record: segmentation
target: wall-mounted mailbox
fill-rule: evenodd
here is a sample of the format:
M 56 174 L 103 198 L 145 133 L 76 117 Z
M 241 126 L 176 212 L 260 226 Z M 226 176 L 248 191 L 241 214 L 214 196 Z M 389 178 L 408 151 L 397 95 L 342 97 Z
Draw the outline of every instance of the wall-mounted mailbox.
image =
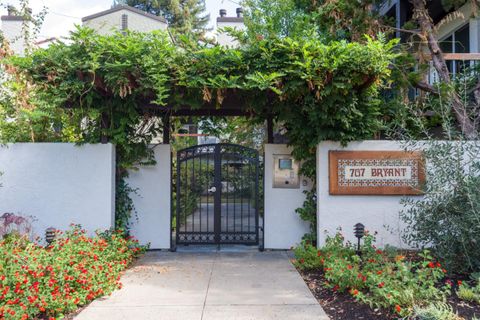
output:
M 273 155 L 274 164 L 273 177 L 273 188 L 289 188 L 294 189 L 299 188 L 300 184 L 299 173 L 299 165 L 297 161 L 293 159 L 292 155 Z

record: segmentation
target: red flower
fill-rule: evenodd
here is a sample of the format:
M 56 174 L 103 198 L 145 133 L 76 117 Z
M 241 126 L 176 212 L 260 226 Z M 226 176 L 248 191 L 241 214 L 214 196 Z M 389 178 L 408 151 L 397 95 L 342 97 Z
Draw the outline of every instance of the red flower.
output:
M 461 286 L 462 285 L 462 281 L 460 280 L 457 281 L 458 286 Z
M 359 291 L 357 289 L 353 289 L 352 291 L 352 295 L 354 295 L 354 296 L 358 295 Z
M 401 312 L 402 308 L 398 305 L 396 305 L 395 308 L 396 312 L 399 313 Z
M 347 267 L 350 271 L 353 267 L 352 265 L 348 265 Z
M 378 284 L 379 289 L 380 288 L 383 288 L 385 284 L 386 283 L 382 282 Z
M 433 262 L 429 262 L 428 265 L 429 268 L 434 268 L 435 266 Z

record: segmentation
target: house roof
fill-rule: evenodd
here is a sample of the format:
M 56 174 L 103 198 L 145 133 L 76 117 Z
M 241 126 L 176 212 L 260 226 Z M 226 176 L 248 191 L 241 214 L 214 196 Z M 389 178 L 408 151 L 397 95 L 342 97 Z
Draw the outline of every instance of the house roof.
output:
M 8 15 L 2 15 L 0 19 L 3 21 L 23 21 L 26 19 L 22 16 Z
M 167 23 L 166 19 L 163 17 L 154 15 L 139 9 L 126 5 L 116 5 L 110 9 L 93 14 L 82 18 L 82 22 L 83 22 L 97 18 L 103 16 L 122 10 L 127 10 L 146 17 L 155 20 L 165 23 Z
M 242 23 L 244 22 L 244 18 L 242 17 L 217 17 L 217 23 L 220 22 L 233 22 Z

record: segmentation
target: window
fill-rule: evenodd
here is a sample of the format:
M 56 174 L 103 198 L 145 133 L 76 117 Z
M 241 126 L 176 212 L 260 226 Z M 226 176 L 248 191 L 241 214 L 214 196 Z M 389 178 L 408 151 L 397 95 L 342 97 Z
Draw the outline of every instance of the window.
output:
M 125 33 L 128 28 L 128 15 L 126 14 L 122 14 L 121 21 L 121 27 L 122 33 L 126 34 Z
M 441 40 L 439 44 L 441 49 L 444 53 L 470 53 L 470 43 L 469 24 L 467 24 L 462 27 L 454 32 L 449 36 L 445 39 Z M 456 61 L 450 60 L 447 61 L 447 66 L 449 70 L 453 75 L 459 72 L 462 72 L 469 63 L 468 61 L 464 61 L 458 60 Z

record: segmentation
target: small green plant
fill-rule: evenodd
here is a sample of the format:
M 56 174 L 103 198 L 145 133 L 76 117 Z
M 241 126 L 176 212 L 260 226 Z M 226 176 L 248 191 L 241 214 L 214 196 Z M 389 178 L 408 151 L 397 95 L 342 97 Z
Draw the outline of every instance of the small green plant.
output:
M 317 237 L 316 233 L 317 221 L 317 210 L 316 191 L 316 187 L 311 190 L 307 190 L 303 192 L 305 194 L 306 198 L 304 202 L 302 207 L 296 209 L 295 211 L 300 217 L 304 221 L 309 222 L 310 232 L 303 236 L 303 240 L 310 241 L 312 244 L 316 244 Z
M 310 270 L 317 269 L 322 267 L 324 261 L 321 257 L 321 251 L 319 250 L 307 240 L 303 240 L 301 245 L 294 249 L 294 253 L 296 258 L 293 262 L 296 267 L 302 270 Z
M 458 297 L 463 300 L 465 301 L 479 303 L 480 305 L 480 283 L 477 279 L 477 284 L 471 287 L 468 283 L 459 281 L 459 287 L 457 291 L 456 292 Z
M 453 310 L 451 306 L 445 303 L 435 303 L 429 305 L 425 307 L 421 307 L 415 306 L 414 309 L 414 315 L 413 319 L 420 320 L 463 320 L 463 318 L 456 314 Z

